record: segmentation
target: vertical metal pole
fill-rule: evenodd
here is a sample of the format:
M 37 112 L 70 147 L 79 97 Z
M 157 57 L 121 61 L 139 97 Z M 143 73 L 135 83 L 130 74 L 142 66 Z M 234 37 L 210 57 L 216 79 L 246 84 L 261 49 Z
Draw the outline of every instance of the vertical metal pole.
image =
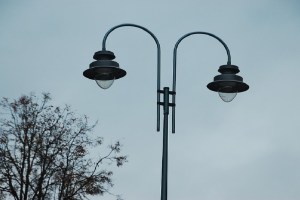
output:
M 168 87 L 164 87 L 164 100 L 163 104 L 164 110 L 163 132 L 163 145 L 162 164 L 162 171 L 161 190 L 161 200 L 167 200 L 167 192 L 168 170 L 168 124 L 169 106 L 169 89 Z

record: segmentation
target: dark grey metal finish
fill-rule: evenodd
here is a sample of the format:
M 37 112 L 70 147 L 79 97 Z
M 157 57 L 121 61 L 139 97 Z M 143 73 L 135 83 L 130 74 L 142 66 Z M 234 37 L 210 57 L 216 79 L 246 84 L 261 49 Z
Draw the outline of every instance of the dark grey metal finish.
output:
M 107 51 L 97 51 L 99 52 L 95 52 L 93 58 L 96 60 L 111 60 L 115 59 L 115 56 L 113 52 Z
M 91 67 L 91 68 L 84 71 L 83 74 L 85 77 L 94 80 L 107 80 L 118 79 L 125 76 L 126 75 L 126 71 L 117 67 L 107 66 L 104 63 L 103 67 Z
M 119 64 L 112 60 L 116 57 L 115 56 L 112 52 L 108 51 L 99 51 L 95 53 L 93 58 L 96 60 L 90 64 L 90 68 L 84 71 L 83 74 L 85 77 L 94 80 L 112 80 L 121 78 L 126 75 L 126 71 L 122 69 L 119 68 Z
M 161 76 L 161 51 L 159 41 L 153 33 L 144 27 L 139 25 L 126 23 L 118 25 L 110 29 L 105 35 L 102 42 L 102 51 L 99 51 L 94 54 L 94 58 L 96 61 L 92 62 L 89 69 L 84 71 L 84 76 L 91 79 L 108 80 L 120 78 L 126 75 L 126 71 L 120 68 L 118 63 L 114 61 L 115 55 L 111 52 L 106 50 L 106 42 L 107 38 L 111 32 L 118 28 L 127 26 L 139 28 L 150 34 L 155 41 L 157 46 L 157 131 L 160 131 L 160 106 L 163 106 L 163 141 L 162 164 L 161 189 L 161 200 L 167 200 L 168 192 L 167 193 L 168 187 L 168 125 L 169 107 L 172 107 L 172 132 L 175 133 L 175 117 L 176 73 L 177 51 L 178 46 L 183 39 L 191 35 L 198 34 L 202 34 L 210 36 L 221 42 L 225 49 L 228 57 L 227 64 L 220 67 L 219 71 L 221 74 L 214 77 L 214 81 L 206 86 L 211 90 L 218 91 L 221 87 L 223 93 L 245 92 L 249 87 L 247 84 L 243 83 L 242 77 L 236 75 L 239 71 L 238 67 L 231 64 L 231 58 L 229 49 L 225 43 L 218 37 L 213 34 L 206 32 L 193 32 L 183 35 L 176 43 L 173 52 L 173 79 L 172 92 L 168 87 L 164 87 L 163 90 L 160 90 Z M 160 101 L 160 95 L 163 94 L 163 102 Z M 169 103 L 170 95 L 172 95 L 172 103 Z
M 218 72 L 222 73 L 223 74 L 236 74 L 240 72 L 239 68 L 237 66 L 233 65 L 227 65 L 229 64 L 220 66 Z
M 168 124 L 169 106 L 172 106 L 171 104 L 169 105 L 169 88 L 164 88 L 163 93 L 164 97 L 164 101 L 160 103 L 160 97 L 161 89 L 160 91 L 161 73 L 161 53 L 159 41 L 153 33 L 144 27 L 134 24 L 120 24 L 110 29 L 105 35 L 103 39 L 102 46 L 102 51 L 106 51 L 106 41 L 109 34 L 114 30 L 121 27 L 127 26 L 136 27 L 141 29 L 147 32 L 152 36 L 155 41 L 157 45 L 157 131 L 160 131 L 160 105 L 163 105 L 164 112 L 163 131 L 163 143 L 162 164 L 162 168 L 161 189 L 161 200 L 167 200 L 167 182 L 168 160 Z
M 221 89 L 223 93 L 238 93 L 243 92 L 249 89 L 249 86 L 245 83 L 243 82 L 243 78 L 240 76 L 236 75 L 239 71 L 238 67 L 234 65 L 224 65 L 220 66 L 218 71 L 222 74 L 214 77 L 214 81 L 208 84 L 207 88 L 218 93 Z M 223 89 L 226 88 L 225 90 Z
M 144 27 L 139 25 L 129 23 L 125 23 L 123 24 L 122 24 L 115 26 L 108 31 L 105 35 L 102 42 L 102 50 L 105 51 L 106 51 L 106 42 L 107 38 L 111 32 L 118 28 L 127 26 L 131 27 L 135 27 L 143 30 L 150 34 L 155 41 L 155 42 L 157 46 L 157 90 L 160 90 L 161 76 L 161 51 L 160 44 L 157 38 L 151 31 Z M 160 129 L 160 107 L 161 106 L 157 105 L 157 130 L 159 133 Z M 157 93 L 157 102 L 160 102 L 160 95 L 161 94 Z
M 109 80 L 118 79 L 125 76 L 126 75 L 126 71 L 122 69 L 119 68 L 119 64 L 113 60 L 115 57 L 113 53 L 109 51 L 99 51 L 95 53 L 93 57 L 96 61 L 92 62 L 87 70 L 84 71 L 83 74 L 86 77 L 93 80 Z
M 163 130 L 163 147 L 162 166 L 162 172 L 161 185 L 161 200 L 167 200 L 168 180 L 168 124 L 169 106 L 169 89 L 168 87 L 164 87 L 163 93 L 164 97 L 163 108 L 164 115 Z
M 249 87 L 248 85 L 242 82 L 242 78 L 240 76 L 234 75 L 239 72 L 239 70 L 237 66 L 231 65 L 231 57 L 229 49 L 225 42 L 222 39 L 215 35 L 207 32 L 203 32 L 197 31 L 186 34 L 179 39 L 176 43 L 173 52 L 173 84 L 172 88 L 173 92 L 176 92 L 176 79 L 177 57 L 177 52 L 178 46 L 182 40 L 189 36 L 197 34 L 207 35 L 212 37 L 218 40 L 224 47 L 226 51 L 228 59 L 227 61 L 227 65 L 224 65 L 219 68 L 219 72 L 222 73 L 222 74 L 215 77 L 215 81 L 209 84 L 208 85 L 207 87 L 211 90 L 215 91 L 219 91 L 220 87 L 229 86 L 229 87 L 233 87 L 233 90 L 228 90 L 227 89 L 228 93 L 235 92 L 241 92 L 246 91 Z M 175 107 L 173 107 L 172 110 L 172 133 L 175 133 Z M 174 94 L 172 97 L 172 103 L 175 104 L 176 102 L 176 98 Z

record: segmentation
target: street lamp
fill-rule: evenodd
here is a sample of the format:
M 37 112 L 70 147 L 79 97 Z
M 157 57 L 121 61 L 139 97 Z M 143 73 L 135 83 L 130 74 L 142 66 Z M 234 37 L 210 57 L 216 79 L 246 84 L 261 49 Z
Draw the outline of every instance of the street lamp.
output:
M 206 32 L 193 32 L 183 35 L 176 43 L 173 52 L 173 80 L 172 91 L 170 91 L 169 87 L 164 87 L 162 91 L 160 86 L 161 78 L 161 53 L 159 41 L 153 33 L 144 27 L 139 25 L 126 23 L 115 26 L 108 31 L 105 35 L 102 42 L 102 50 L 95 53 L 93 57 L 96 61 L 91 63 L 89 68 L 82 73 L 85 77 L 96 81 L 96 82 L 101 88 L 106 89 L 110 87 L 115 80 L 123 77 L 126 75 L 126 71 L 120 68 L 118 63 L 114 61 L 115 57 L 114 53 L 106 50 L 106 41 L 109 34 L 116 29 L 122 27 L 135 27 L 143 30 L 152 36 L 157 46 L 157 131 L 160 132 L 160 107 L 163 106 L 163 112 L 164 116 L 163 123 L 163 142 L 162 165 L 161 192 L 161 200 L 167 200 L 168 150 L 168 122 L 169 108 L 172 107 L 172 133 L 175 133 L 175 118 L 176 74 L 177 50 L 178 46 L 182 40 L 189 36 L 197 34 L 208 35 L 218 40 L 225 47 L 228 58 L 227 63 L 228 64 L 220 66 L 218 70 L 221 74 L 214 77 L 214 81 L 208 84 L 207 88 L 218 93 L 222 100 L 226 102 L 229 102 L 233 100 L 237 93 L 243 92 L 249 89 L 249 86 L 243 82 L 243 77 L 236 75 L 239 71 L 238 67 L 234 65 L 231 65 L 231 59 L 230 52 L 227 46 L 220 38 L 213 34 Z M 172 103 L 169 103 L 169 96 L 172 95 Z M 161 103 L 160 99 L 161 93 L 163 96 L 163 100 Z

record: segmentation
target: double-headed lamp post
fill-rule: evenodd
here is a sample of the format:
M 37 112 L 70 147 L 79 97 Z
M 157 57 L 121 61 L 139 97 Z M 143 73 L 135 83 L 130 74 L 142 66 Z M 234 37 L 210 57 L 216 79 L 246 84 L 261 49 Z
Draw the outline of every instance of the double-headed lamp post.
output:
M 219 93 L 219 95 L 223 101 L 228 102 L 232 101 L 238 93 L 243 92 L 249 89 L 249 86 L 243 82 L 243 77 L 236 75 L 239 71 L 238 67 L 234 65 L 231 65 L 231 59 L 230 52 L 227 46 L 220 38 L 213 34 L 206 32 L 192 32 L 184 35 L 176 42 L 173 53 L 173 80 L 172 91 L 169 87 L 165 87 L 161 90 L 160 82 L 161 78 L 161 53 L 159 41 L 153 33 L 144 27 L 139 25 L 126 23 L 115 26 L 108 31 L 105 35 L 102 42 L 102 50 L 95 53 L 93 57 L 96 61 L 92 62 L 87 70 L 82 73 L 85 77 L 96 81 L 96 82 L 101 88 L 106 89 L 110 87 L 115 80 L 123 77 L 126 75 L 126 71 L 120 68 L 118 63 L 112 60 L 115 58 L 114 53 L 106 50 L 106 40 L 110 33 L 116 29 L 122 27 L 135 27 L 143 30 L 151 35 L 157 46 L 157 131 L 160 132 L 160 107 L 163 106 L 163 112 L 164 116 L 163 123 L 163 142 L 162 165 L 161 192 L 161 200 L 167 200 L 168 160 L 168 122 L 169 108 L 172 107 L 172 133 L 175 133 L 175 117 L 176 73 L 177 49 L 182 40 L 189 36 L 197 34 L 208 35 L 218 40 L 224 47 L 228 57 L 227 64 L 219 67 L 220 74 L 214 77 L 214 81 L 208 84 L 206 88 Z M 169 103 L 170 94 L 173 102 Z M 159 97 L 163 94 L 163 100 Z

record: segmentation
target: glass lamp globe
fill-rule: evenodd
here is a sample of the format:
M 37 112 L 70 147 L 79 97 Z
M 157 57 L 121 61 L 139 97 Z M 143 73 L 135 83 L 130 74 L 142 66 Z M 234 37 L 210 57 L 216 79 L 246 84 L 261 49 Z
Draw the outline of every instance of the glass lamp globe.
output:
M 107 89 L 110 88 L 113 83 L 115 79 L 112 75 L 113 74 L 107 73 L 104 73 L 100 74 L 96 74 L 94 78 L 98 86 L 103 89 Z
M 114 79 L 110 80 L 95 80 L 98 86 L 103 89 L 106 89 L 110 88 L 114 81 Z
M 219 95 L 221 99 L 225 102 L 230 102 L 236 97 L 237 93 L 238 92 L 234 91 L 233 87 L 229 86 L 225 86 L 221 88 L 220 88 L 218 92 Z

